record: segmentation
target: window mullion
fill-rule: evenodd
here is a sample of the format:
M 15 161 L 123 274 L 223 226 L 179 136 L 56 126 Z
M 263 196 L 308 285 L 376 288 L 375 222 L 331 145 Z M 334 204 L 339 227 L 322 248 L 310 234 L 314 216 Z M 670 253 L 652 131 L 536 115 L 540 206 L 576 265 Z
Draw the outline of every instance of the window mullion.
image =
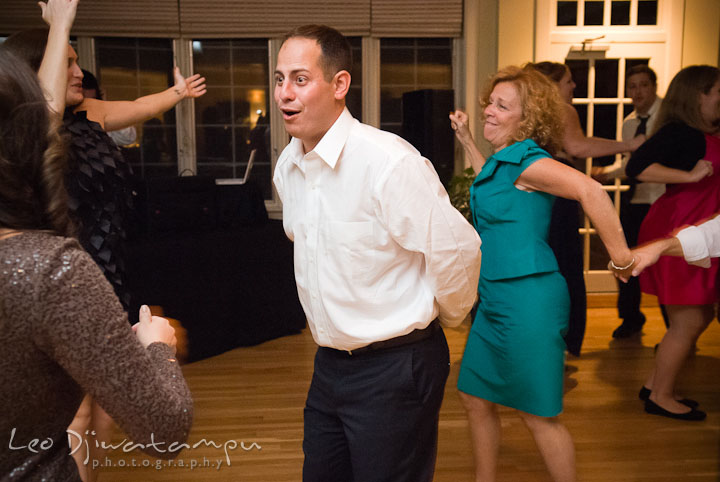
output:
M 285 129 L 284 122 L 278 110 L 274 105 L 274 100 L 269 101 L 271 157 L 271 172 L 274 173 L 275 166 L 277 162 L 278 157 L 289 141 L 289 137 Z M 270 94 L 274 96 L 274 72 L 277 61 L 277 57 L 281 44 L 281 40 L 273 38 L 269 40 L 268 50 L 269 60 L 269 76 Z M 272 200 L 266 200 L 266 208 L 270 217 L 278 219 L 282 217 L 282 204 L 273 185 Z
M 95 75 L 97 76 L 97 67 L 95 45 L 95 41 L 94 37 L 77 37 L 77 44 L 78 64 Z
M 380 101 L 381 97 L 380 80 L 380 39 L 372 37 L 362 37 L 362 121 L 366 124 L 379 128 L 380 126 Z
M 196 138 L 195 133 L 196 129 L 195 124 L 195 103 L 194 99 L 186 99 L 186 101 L 181 102 L 175 107 L 176 111 L 176 126 L 178 169 L 178 175 L 186 171 L 197 173 Z M 192 41 L 184 39 L 173 39 L 173 50 L 177 65 L 184 76 L 189 76 L 193 74 L 193 64 Z

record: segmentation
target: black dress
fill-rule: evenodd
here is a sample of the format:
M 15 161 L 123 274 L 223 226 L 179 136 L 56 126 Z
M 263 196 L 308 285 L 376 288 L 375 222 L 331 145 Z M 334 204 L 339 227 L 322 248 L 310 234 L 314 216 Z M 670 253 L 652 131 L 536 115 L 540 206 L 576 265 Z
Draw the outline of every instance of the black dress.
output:
M 69 167 L 66 179 L 70 210 L 78 229 L 78 238 L 81 244 L 97 264 L 113 287 L 126 312 L 132 302 L 125 274 L 125 248 L 133 205 L 133 176 L 131 167 L 124 159 L 119 149 L 99 124 L 87 118 L 87 111 L 73 112 L 69 107 L 65 112 L 63 123 L 70 135 L 69 144 Z
M 566 281 L 570 298 L 570 313 L 568 330 L 564 337 L 568 352 L 579 357 L 586 327 L 586 311 L 587 307 L 586 290 L 583 272 L 583 245 L 579 231 L 581 220 L 581 208 L 577 201 L 556 197 L 552 210 L 549 232 L 549 244 L 553 251 L 558 263 L 559 271 Z M 557 158 L 558 161 L 573 167 L 573 163 L 561 158 Z

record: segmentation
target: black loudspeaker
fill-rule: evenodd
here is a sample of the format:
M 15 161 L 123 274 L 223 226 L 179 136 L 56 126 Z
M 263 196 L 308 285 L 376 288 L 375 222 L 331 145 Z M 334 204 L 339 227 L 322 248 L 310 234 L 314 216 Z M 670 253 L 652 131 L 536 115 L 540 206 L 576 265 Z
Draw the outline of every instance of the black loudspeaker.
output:
M 144 194 L 145 208 L 140 210 L 144 213 L 147 234 L 190 232 L 205 231 L 215 229 L 217 222 L 215 195 L 215 180 L 209 177 L 195 176 L 186 177 L 171 177 L 146 180 Z
M 454 135 L 450 125 L 448 114 L 454 109 L 454 95 L 453 90 L 424 89 L 404 93 L 402 100 L 403 110 L 402 137 L 412 144 L 425 157 L 431 161 L 443 185 L 447 189 L 454 172 Z

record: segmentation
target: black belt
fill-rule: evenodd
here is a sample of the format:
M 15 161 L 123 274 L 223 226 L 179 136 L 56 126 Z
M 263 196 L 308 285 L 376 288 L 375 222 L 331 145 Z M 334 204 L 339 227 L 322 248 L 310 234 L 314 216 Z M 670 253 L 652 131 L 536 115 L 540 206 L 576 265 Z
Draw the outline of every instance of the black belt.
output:
M 408 334 L 381 341 L 374 342 L 359 348 L 351 350 L 336 350 L 352 355 L 356 355 L 368 352 L 398 347 L 418 342 L 430 338 L 440 327 L 439 321 L 436 317 L 426 328 L 420 329 L 416 329 Z

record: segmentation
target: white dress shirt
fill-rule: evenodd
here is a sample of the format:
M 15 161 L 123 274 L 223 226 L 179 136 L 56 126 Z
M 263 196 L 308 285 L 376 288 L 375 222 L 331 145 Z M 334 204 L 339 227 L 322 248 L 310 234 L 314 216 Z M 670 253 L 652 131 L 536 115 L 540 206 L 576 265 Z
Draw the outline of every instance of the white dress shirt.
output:
M 688 263 L 706 268 L 711 266 L 710 257 L 720 257 L 720 215 L 697 226 L 691 226 L 680 231 L 676 235 L 681 244 L 684 257 Z
M 126 146 L 131 144 L 135 142 L 137 138 L 137 132 L 135 126 L 130 126 L 125 128 L 113 131 L 107 132 L 107 133 L 115 143 L 119 147 Z
M 630 202 L 632 204 L 651 204 L 661 196 L 665 191 L 665 184 L 639 182 L 635 187 L 635 191 Z M 637 129 L 640 122 L 637 111 L 633 110 L 623 121 L 622 130 L 622 141 L 628 141 L 634 138 Z M 624 154 L 619 162 L 617 161 L 604 172 L 606 176 L 612 179 L 620 177 L 625 177 L 625 168 L 630 158 L 630 154 Z M 649 116 L 646 127 L 646 135 L 649 137 L 653 130 L 662 99 L 657 97 L 646 115 Z
M 372 343 L 406 334 L 417 328 L 424 328 L 437 316 L 447 326 L 460 325 L 476 298 L 480 261 L 480 239 L 475 230 L 452 205 L 431 163 L 402 138 L 361 123 L 345 109 L 314 149 L 304 155 L 301 140 L 293 138 L 279 158 L 274 175 L 274 184 L 283 203 L 283 223 L 286 234 L 294 243 L 294 264 L 298 293 L 314 338 L 318 345 L 344 350 L 353 350 Z

